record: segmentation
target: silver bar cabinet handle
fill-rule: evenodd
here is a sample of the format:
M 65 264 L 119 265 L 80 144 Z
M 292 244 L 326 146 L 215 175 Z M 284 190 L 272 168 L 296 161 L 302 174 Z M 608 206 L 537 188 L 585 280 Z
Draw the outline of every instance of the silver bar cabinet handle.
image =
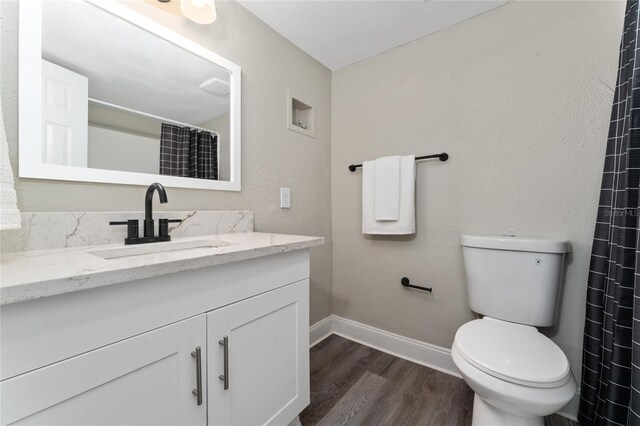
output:
M 195 351 L 191 352 L 192 357 L 194 357 L 196 361 L 196 388 L 191 391 L 197 398 L 197 404 L 198 406 L 202 405 L 203 401 L 202 382 L 202 366 L 201 351 L 201 347 L 196 347 Z
M 228 336 L 225 336 L 219 341 L 219 345 L 223 346 L 224 354 L 224 373 L 218 377 L 224 382 L 224 390 L 229 390 L 229 341 Z

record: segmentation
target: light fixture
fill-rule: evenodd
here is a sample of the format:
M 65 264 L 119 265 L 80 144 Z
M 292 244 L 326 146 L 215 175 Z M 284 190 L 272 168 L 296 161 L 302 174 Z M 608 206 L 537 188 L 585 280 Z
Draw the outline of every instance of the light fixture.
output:
M 215 4 L 215 0 L 177 0 L 180 4 L 180 12 L 177 12 L 177 7 L 169 6 L 166 10 L 176 14 L 182 13 L 185 17 L 194 22 L 205 25 L 213 23 L 217 19 L 217 14 Z M 172 0 L 156 0 L 160 3 L 168 3 Z
M 217 14 L 215 4 L 215 0 L 181 0 L 180 4 L 180 8 L 185 17 L 194 22 L 205 25 L 213 23 L 217 19 Z

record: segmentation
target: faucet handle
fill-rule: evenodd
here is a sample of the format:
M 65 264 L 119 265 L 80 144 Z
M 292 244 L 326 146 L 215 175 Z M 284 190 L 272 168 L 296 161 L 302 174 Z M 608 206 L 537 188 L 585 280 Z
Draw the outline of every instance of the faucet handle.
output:
M 139 238 L 139 225 L 137 219 L 130 219 L 126 221 L 110 221 L 108 225 L 127 225 L 127 238 Z
M 159 219 L 159 236 L 168 236 L 169 234 L 168 224 L 171 223 L 179 223 L 183 221 L 180 219 Z

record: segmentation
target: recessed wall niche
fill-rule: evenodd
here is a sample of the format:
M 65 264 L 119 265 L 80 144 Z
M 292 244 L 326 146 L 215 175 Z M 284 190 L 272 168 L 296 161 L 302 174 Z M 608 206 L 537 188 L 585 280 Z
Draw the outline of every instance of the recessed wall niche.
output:
M 287 94 L 287 128 L 310 137 L 316 138 L 315 128 L 316 114 L 316 110 L 314 106 L 307 102 L 302 101 L 298 97 L 294 96 L 288 91 Z

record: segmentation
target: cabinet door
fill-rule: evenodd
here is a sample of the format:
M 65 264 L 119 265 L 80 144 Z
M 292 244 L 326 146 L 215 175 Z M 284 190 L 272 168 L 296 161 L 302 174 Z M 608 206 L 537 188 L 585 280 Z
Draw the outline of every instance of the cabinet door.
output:
M 80 425 L 149 425 L 206 424 L 206 394 L 201 405 L 197 405 L 197 397 L 191 392 L 196 386 L 197 362 L 191 351 L 200 346 L 202 375 L 206 370 L 206 318 L 203 314 L 69 359 L 4 381 L 0 383 L 1 421 L 3 425 L 15 424 Z
M 210 425 L 240 425 L 289 424 L 309 403 L 308 300 L 308 281 L 304 280 L 242 301 L 209 313 L 207 320 L 209 409 L 208 421 Z M 224 341 L 227 337 L 227 371 L 228 389 L 225 389 L 225 352 Z

